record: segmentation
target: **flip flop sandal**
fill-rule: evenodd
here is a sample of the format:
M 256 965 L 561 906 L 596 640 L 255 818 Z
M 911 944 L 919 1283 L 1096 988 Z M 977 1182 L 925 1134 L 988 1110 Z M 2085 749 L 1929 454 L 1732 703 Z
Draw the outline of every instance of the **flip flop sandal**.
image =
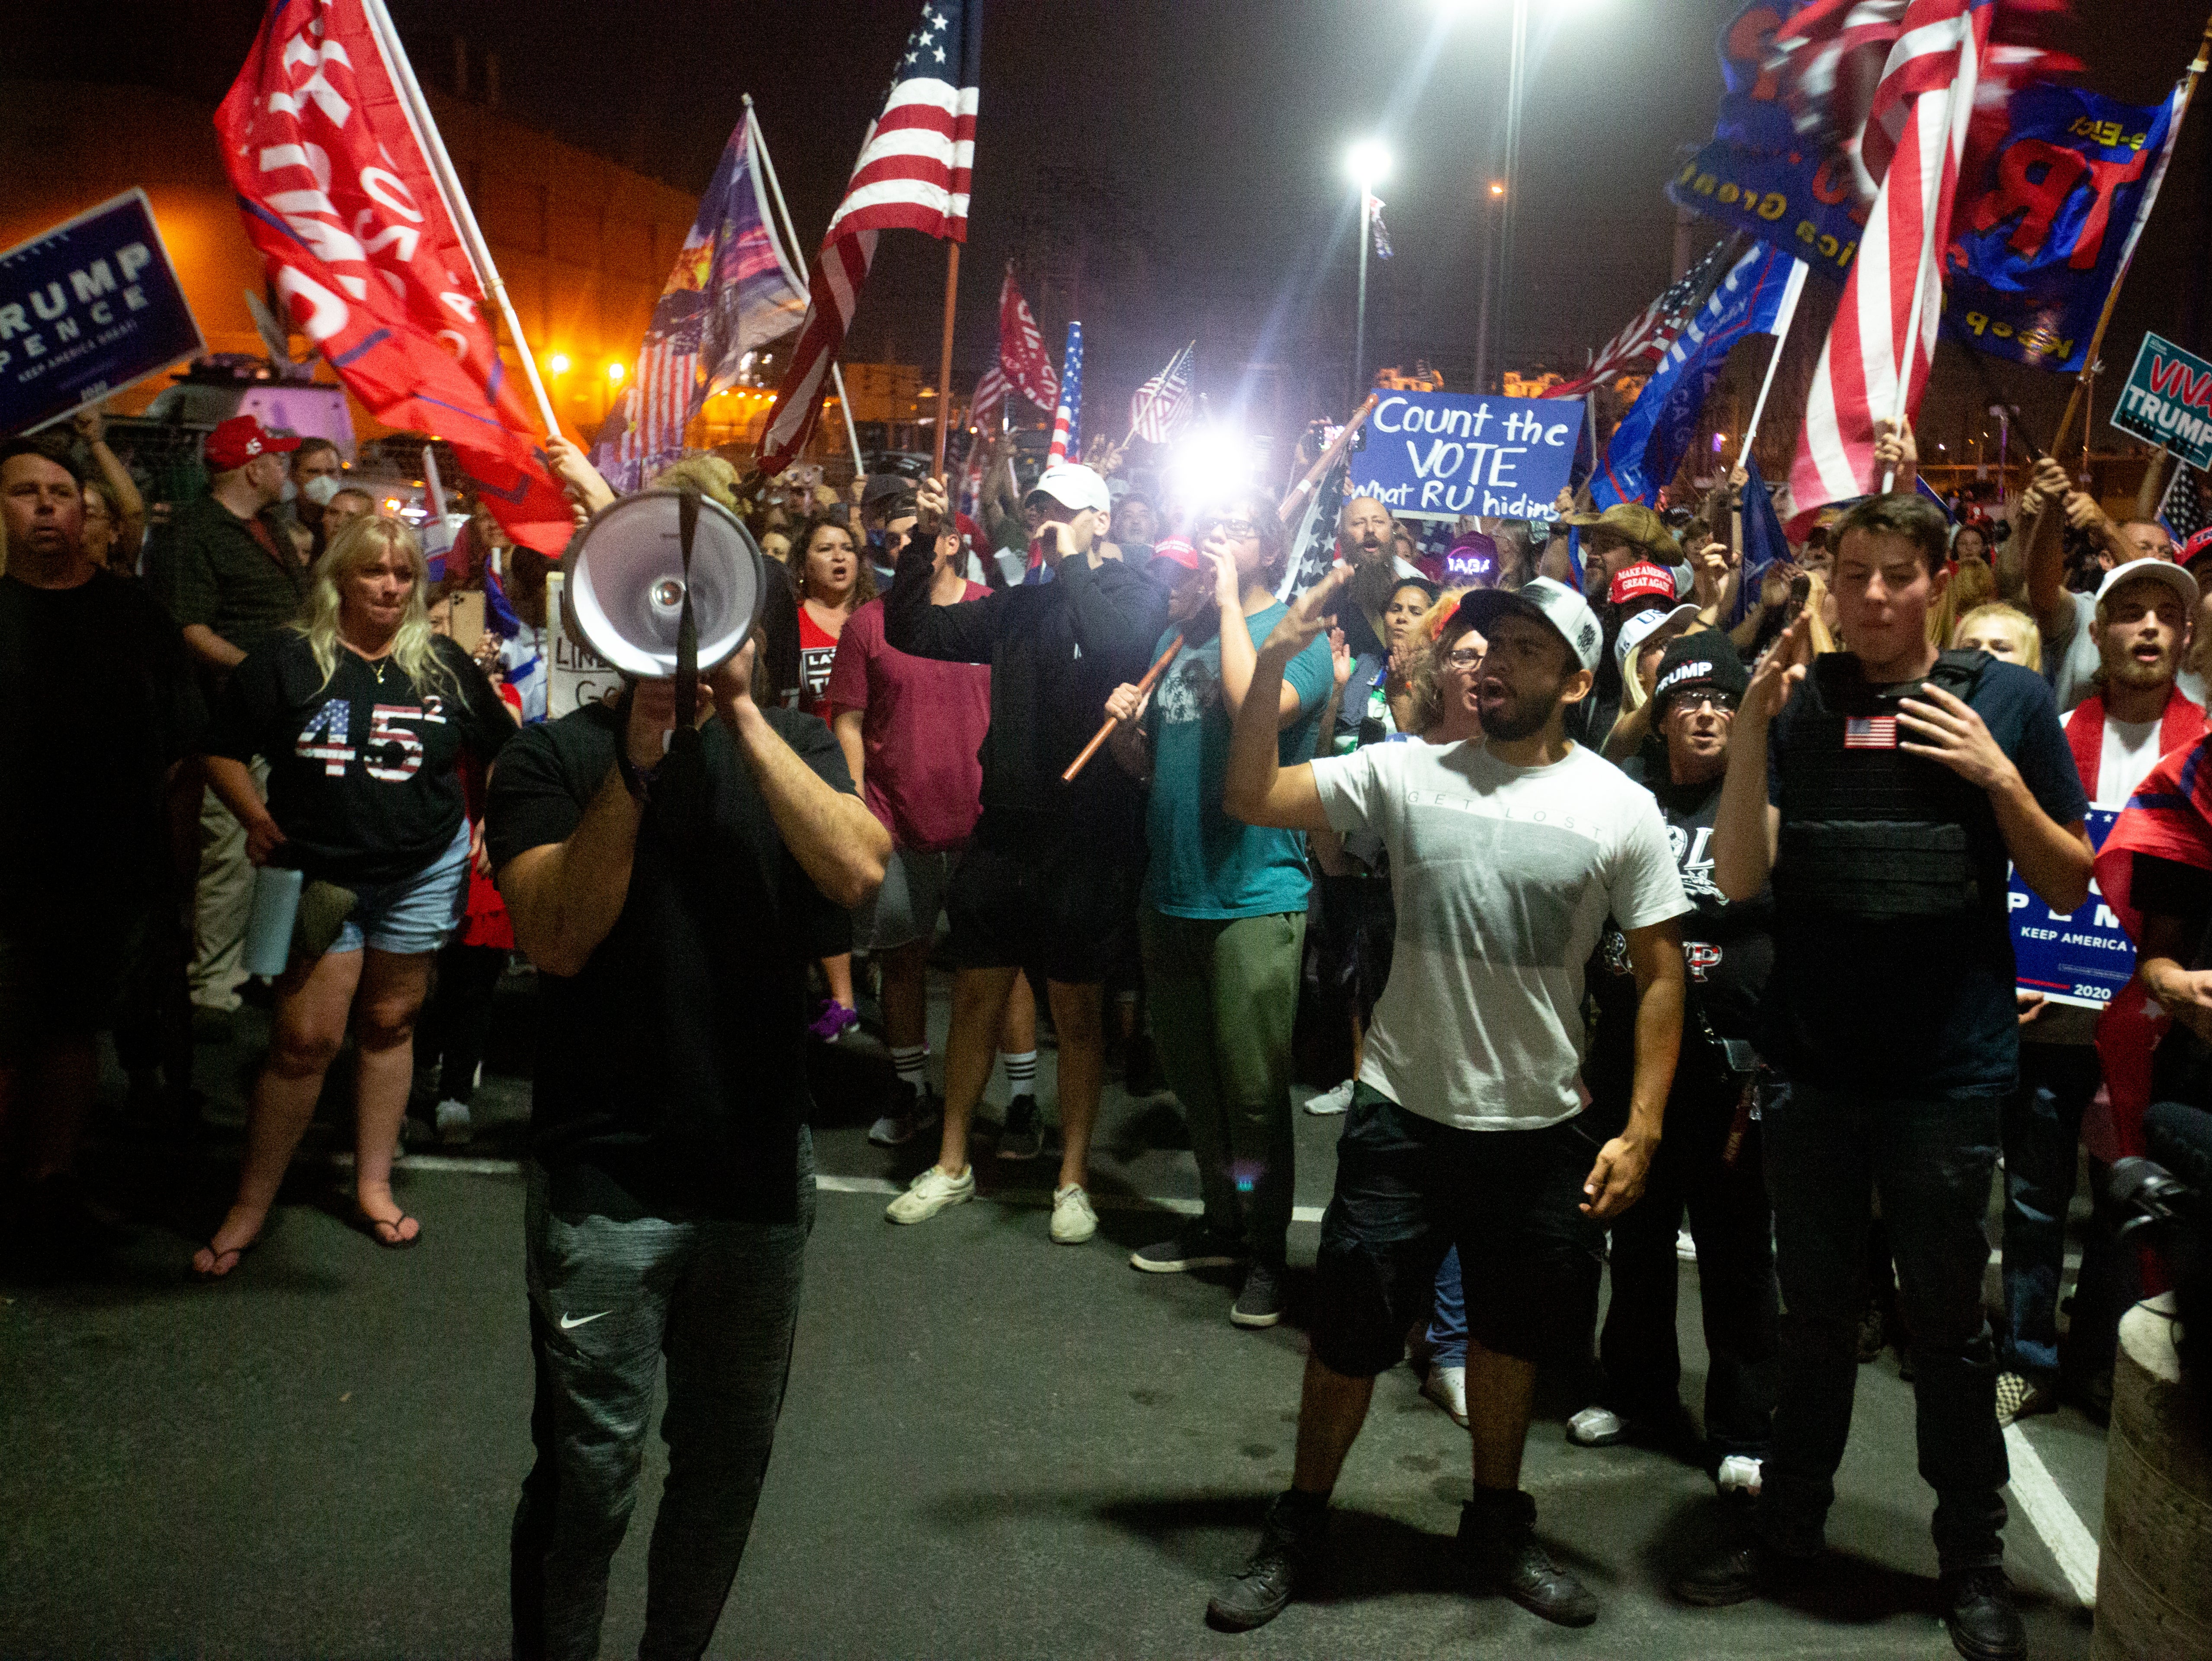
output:
M 382 1220 L 371 1217 L 365 1212 L 357 1208 L 357 1216 L 363 1229 L 380 1249 L 399 1250 L 413 1248 L 423 1238 L 421 1222 L 404 1212 L 398 1220 Z M 409 1220 L 416 1220 L 417 1231 L 414 1236 L 387 1239 L 380 1231 L 389 1228 L 396 1233 Z
M 210 1240 L 204 1248 L 213 1254 L 213 1265 L 204 1271 L 194 1264 L 189 1265 L 192 1277 L 202 1284 L 214 1284 L 226 1279 L 237 1269 L 244 1256 L 259 1245 L 261 1236 L 258 1235 L 240 1246 L 217 1250 Z M 226 1258 L 232 1260 L 228 1269 L 221 1266 Z

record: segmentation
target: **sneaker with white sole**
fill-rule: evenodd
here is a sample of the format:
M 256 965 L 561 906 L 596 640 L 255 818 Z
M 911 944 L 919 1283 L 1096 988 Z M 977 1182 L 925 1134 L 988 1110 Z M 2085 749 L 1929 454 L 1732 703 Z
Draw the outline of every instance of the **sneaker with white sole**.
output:
M 1756 1499 L 1760 1493 L 1763 1478 L 1763 1463 L 1760 1459 L 1745 1455 L 1729 1455 L 1723 1458 L 1716 1474 L 1717 1487 L 1723 1497 L 1741 1496 L 1747 1500 Z
M 1141 1271 L 1159 1274 L 1177 1273 L 1202 1269 L 1235 1267 L 1246 1262 L 1250 1255 L 1238 1240 L 1217 1233 L 1202 1225 L 1188 1229 L 1172 1239 L 1156 1243 L 1131 1253 L 1130 1266 Z
M 1446 1412 L 1455 1423 L 1465 1429 L 1469 1425 L 1466 1387 L 1466 1368 L 1462 1366 L 1432 1365 L 1422 1385 L 1420 1393 Z
M 1034 1095 L 1024 1093 L 1015 1097 L 1010 1101 L 998 1141 L 997 1157 L 1002 1160 L 1022 1161 L 1036 1159 L 1042 1152 L 1045 1141 L 1045 1126 L 1041 1110 Z
M 1593 1405 L 1577 1412 L 1567 1423 L 1570 1439 L 1581 1446 L 1599 1447 L 1612 1445 L 1622 1439 L 1626 1427 L 1620 1417 L 1611 1410 L 1601 1406 Z
M 1997 1421 L 2000 1427 L 2009 1426 L 2018 1419 L 2055 1412 L 2059 1405 L 2056 1393 L 2014 1371 L 2000 1373 L 1996 1388 Z
M 1356 1086 L 1356 1080 L 1348 1079 L 1338 1086 L 1310 1097 L 1305 1104 L 1305 1111 L 1310 1115 L 1324 1116 L 1345 1114 L 1348 1110 Z
M 871 1128 L 867 1139 L 872 1145 L 884 1147 L 899 1147 L 939 1122 L 942 1114 L 942 1101 L 931 1092 L 895 1080 L 892 1091 L 893 1110 L 879 1117 Z
M 1049 1235 L 1055 1243 L 1071 1244 L 1085 1243 L 1093 1237 L 1097 1228 L 1097 1217 L 1082 1186 L 1071 1183 L 1054 1189 Z
M 467 1144 L 472 1137 L 472 1124 L 470 1109 L 465 1104 L 450 1098 L 440 1101 L 435 1109 L 435 1127 L 441 1142 L 449 1146 Z
M 886 1209 L 886 1220 L 900 1225 L 923 1222 L 947 1208 L 970 1201 L 975 1192 L 975 1177 L 972 1165 L 956 1177 L 933 1165 L 913 1179 L 907 1191 L 894 1199 Z
M 1270 1329 L 1280 1321 L 1284 1309 L 1284 1293 L 1279 1269 L 1261 1260 L 1254 1260 L 1231 1312 L 1233 1324 L 1248 1329 Z

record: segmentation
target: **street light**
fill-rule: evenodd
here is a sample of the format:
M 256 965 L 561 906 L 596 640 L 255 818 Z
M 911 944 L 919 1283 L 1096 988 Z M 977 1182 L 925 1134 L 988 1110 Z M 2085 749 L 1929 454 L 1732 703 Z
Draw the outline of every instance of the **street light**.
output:
M 1355 353 L 1352 395 L 1355 401 L 1364 397 L 1369 381 L 1364 344 L 1368 263 L 1371 229 L 1374 186 L 1388 176 L 1392 164 L 1389 152 L 1379 139 L 1369 138 L 1356 143 L 1346 155 L 1347 170 L 1360 189 L 1360 222 L 1358 236 L 1358 275 Z
M 1488 212 L 1482 252 L 1476 356 L 1475 389 L 1478 394 L 1488 392 L 1490 386 L 1491 317 L 1493 277 L 1499 263 L 1500 249 L 1499 227 L 1508 193 L 1504 180 L 1491 180 L 1483 200 Z

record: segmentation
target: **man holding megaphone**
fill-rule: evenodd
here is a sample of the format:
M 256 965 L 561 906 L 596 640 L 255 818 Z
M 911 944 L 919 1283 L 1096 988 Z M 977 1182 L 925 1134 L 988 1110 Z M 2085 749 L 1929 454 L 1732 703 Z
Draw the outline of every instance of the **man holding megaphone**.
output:
M 489 788 L 488 841 L 519 944 L 539 969 L 541 1009 L 526 1181 L 526 1254 L 537 1396 L 532 1421 L 538 1460 L 524 1487 L 511 1544 L 515 1655 L 597 1654 L 610 1566 L 634 1504 L 658 1369 L 665 1354 L 670 1470 L 649 1555 L 647 1653 L 702 1653 L 717 1621 L 750 1530 L 782 1401 L 814 1199 L 806 1069 L 807 943 L 882 882 L 890 838 L 854 790 L 836 739 L 817 718 L 754 703 L 752 640 L 699 680 L 688 734 L 678 733 L 677 682 L 631 679 L 614 706 L 593 703 L 516 736 L 502 753 Z

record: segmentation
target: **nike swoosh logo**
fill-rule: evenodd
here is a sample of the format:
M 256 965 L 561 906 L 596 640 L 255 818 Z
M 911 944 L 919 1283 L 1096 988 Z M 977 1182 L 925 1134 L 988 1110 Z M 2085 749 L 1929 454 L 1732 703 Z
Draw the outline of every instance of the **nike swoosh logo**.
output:
M 603 1311 L 592 1315 L 579 1317 L 572 1317 L 565 1314 L 560 1317 L 559 1326 L 564 1332 L 602 1318 L 612 1311 Z

